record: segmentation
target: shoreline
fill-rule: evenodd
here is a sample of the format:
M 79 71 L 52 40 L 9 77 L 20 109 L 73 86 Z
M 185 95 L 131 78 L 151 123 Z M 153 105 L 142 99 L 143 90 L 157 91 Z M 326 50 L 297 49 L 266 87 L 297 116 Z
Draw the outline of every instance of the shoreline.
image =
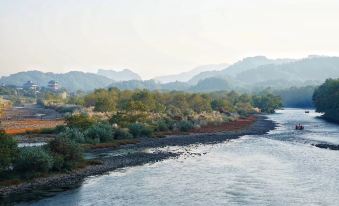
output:
M 121 168 L 147 164 L 164 160 L 170 158 L 174 158 L 180 156 L 180 153 L 168 152 L 160 152 L 158 151 L 154 153 L 141 152 L 131 153 L 121 156 L 106 157 L 101 159 L 102 164 L 98 165 L 90 165 L 84 168 L 75 170 L 66 174 L 58 174 L 47 177 L 36 178 L 29 182 L 27 182 L 16 185 L 0 188 L 0 201 L 6 201 L 15 202 L 30 199 L 27 195 L 28 193 L 34 195 L 34 191 L 44 189 L 49 190 L 57 188 L 60 188 L 59 191 L 64 191 L 73 188 L 81 183 L 87 177 L 92 176 L 101 175 L 115 170 Z M 263 115 L 257 115 L 255 121 L 250 125 L 239 130 L 211 133 L 204 133 L 184 135 L 172 135 L 162 138 L 157 139 L 149 138 L 140 139 L 138 143 L 130 145 L 124 145 L 118 148 L 120 149 L 135 149 L 160 148 L 170 146 L 186 146 L 194 144 L 215 144 L 230 140 L 239 138 L 245 135 L 260 135 L 265 134 L 276 127 L 276 124 Z M 95 149 L 90 152 L 97 152 L 110 151 L 115 150 L 111 148 L 103 149 Z M 19 197 L 24 195 L 25 194 L 25 198 Z

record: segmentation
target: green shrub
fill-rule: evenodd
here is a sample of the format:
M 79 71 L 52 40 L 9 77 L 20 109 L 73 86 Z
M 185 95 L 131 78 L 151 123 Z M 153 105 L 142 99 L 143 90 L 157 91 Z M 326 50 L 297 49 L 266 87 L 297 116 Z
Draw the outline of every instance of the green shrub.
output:
M 88 128 L 85 133 L 86 139 L 90 140 L 88 141 L 94 140 L 98 140 L 101 142 L 105 142 L 112 141 L 113 139 L 113 129 L 111 125 L 107 123 L 97 123 Z
M 130 132 L 133 136 L 133 137 L 137 138 L 138 137 L 149 137 L 153 135 L 153 130 L 151 128 L 139 123 L 134 123 L 129 126 L 129 130 Z
M 19 172 L 25 177 L 31 177 L 44 173 L 48 172 L 52 167 L 53 165 L 53 159 L 50 154 L 40 147 L 26 147 L 20 149 L 19 156 L 16 162 L 15 161 L 14 169 Z
M 66 127 L 65 125 L 59 125 L 55 127 L 55 133 L 58 134 L 65 131 Z
M 130 133 L 129 133 L 128 129 L 124 128 L 125 129 L 121 128 L 118 128 L 114 130 L 114 138 L 117 139 L 128 139 L 133 138 L 132 134 Z
M 2 133 L 0 133 L 0 174 L 4 171 L 8 169 L 16 159 L 18 155 L 17 142 L 12 138 Z
M 65 118 L 67 126 L 72 127 L 80 128 L 81 129 L 85 129 L 91 126 L 95 123 L 95 120 L 87 115 L 88 114 L 81 114 L 77 115 L 72 115 Z
M 183 120 L 177 123 L 177 125 L 178 129 L 183 132 L 186 132 L 192 129 L 194 125 L 193 124 L 192 122 L 185 120 Z
M 53 167 L 53 169 L 58 170 L 69 170 L 73 168 L 80 162 L 83 160 L 82 147 L 81 149 L 80 145 L 70 139 L 62 137 L 59 137 L 50 142 L 47 146 L 52 155 L 55 160 Z
M 156 130 L 159 131 L 168 131 L 169 129 L 169 125 L 165 122 L 167 121 L 162 120 L 157 122 L 156 123 Z
M 85 142 L 85 137 L 83 133 L 77 128 L 72 128 L 66 127 L 64 131 L 62 133 L 61 132 L 59 136 L 62 137 L 68 138 L 76 142 L 81 143 Z

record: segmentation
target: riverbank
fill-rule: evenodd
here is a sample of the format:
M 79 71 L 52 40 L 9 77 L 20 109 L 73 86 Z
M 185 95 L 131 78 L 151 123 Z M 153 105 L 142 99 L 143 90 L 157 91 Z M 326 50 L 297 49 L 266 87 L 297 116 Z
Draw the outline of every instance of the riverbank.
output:
M 22 194 L 32 194 L 37 190 L 46 190 L 60 188 L 64 190 L 71 188 L 80 183 L 87 177 L 95 175 L 99 175 L 120 168 L 145 164 L 148 163 L 155 162 L 170 158 L 174 158 L 180 155 L 179 153 L 163 152 L 158 151 L 154 153 L 140 152 L 132 153 L 128 153 L 122 156 L 107 157 L 101 159 L 102 164 L 98 165 L 91 165 L 85 168 L 76 170 L 68 174 L 59 174 L 43 178 L 39 178 L 35 179 L 30 182 L 12 186 L 0 188 L 0 193 L 4 201 L 9 200 L 14 200 Z M 244 128 L 231 131 L 202 134 L 180 135 L 174 135 L 163 138 L 155 139 L 152 138 L 142 139 L 136 144 L 132 145 L 125 145 L 120 148 L 123 148 L 141 151 L 142 149 L 163 147 L 170 146 L 185 146 L 193 144 L 213 144 L 223 142 L 229 140 L 238 138 L 244 135 L 259 135 L 264 134 L 275 128 L 275 123 L 262 116 L 256 116 L 256 120 L 251 124 Z M 99 149 L 93 152 L 99 152 L 105 150 L 113 150 L 111 149 Z

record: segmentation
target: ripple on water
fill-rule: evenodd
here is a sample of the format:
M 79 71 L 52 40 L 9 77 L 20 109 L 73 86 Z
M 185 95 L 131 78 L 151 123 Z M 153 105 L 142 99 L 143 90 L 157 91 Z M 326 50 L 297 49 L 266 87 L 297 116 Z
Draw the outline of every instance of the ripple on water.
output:
M 280 123 L 280 127 L 266 135 L 258 136 L 245 136 L 239 139 L 215 145 L 196 145 L 188 147 L 169 147 L 164 149 L 181 151 L 185 154 L 177 159 L 170 159 L 153 164 L 124 169 L 101 176 L 88 178 L 80 188 L 59 194 L 56 196 L 32 203 L 32 205 L 161 205 L 295 205 L 336 205 L 339 201 L 339 152 L 315 147 L 310 145 L 310 141 L 337 141 L 339 137 L 339 128 L 315 118 L 318 114 L 311 111 L 311 115 L 306 115 L 303 110 L 285 110 L 269 117 Z M 308 129 L 303 132 L 294 132 L 293 127 L 296 122 L 304 122 Z M 206 155 L 190 155 L 193 153 L 198 153 Z

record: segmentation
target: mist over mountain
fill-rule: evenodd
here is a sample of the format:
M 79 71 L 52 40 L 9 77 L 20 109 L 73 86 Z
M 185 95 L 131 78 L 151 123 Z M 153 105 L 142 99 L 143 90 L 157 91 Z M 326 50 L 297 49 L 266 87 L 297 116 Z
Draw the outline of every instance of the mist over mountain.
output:
M 137 89 L 190 91 L 201 92 L 223 90 L 255 91 L 269 87 L 280 89 L 288 88 L 293 86 L 297 87 L 301 87 L 309 85 L 319 85 L 328 78 L 339 78 L 339 57 L 313 56 L 298 60 L 290 59 L 269 59 L 263 56 L 256 56 L 243 59 L 229 66 L 221 64 L 217 65 L 212 65 L 199 67 L 191 71 L 175 75 L 160 77 L 156 80 L 150 80 L 142 81 L 139 75 L 129 70 L 125 70 L 118 72 L 110 70 L 99 70 L 98 74 L 79 72 L 69 72 L 64 74 L 46 73 L 36 71 L 20 72 L 0 79 L 0 83 L 21 86 L 28 81 L 33 81 L 42 86 L 47 85 L 48 81 L 53 80 L 59 81 L 61 86 L 71 91 L 79 90 L 88 91 L 98 88 L 112 87 L 116 87 L 120 89 Z M 205 71 L 196 75 L 186 82 L 179 81 L 186 79 L 198 71 L 208 69 L 217 69 L 226 66 L 226 68 L 219 71 Z M 162 79 L 166 83 L 162 83 L 158 79 Z M 177 81 L 170 81 L 176 79 Z
M 125 69 L 121 71 L 108 70 L 104 69 L 99 69 L 97 73 L 97 74 L 111 79 L 115 81 L 121 81 L 138 80 L 142 80 L 142 79 L 139 74 L 136 73 L 128 69 Z
M 311 81 L 320 83 L 330 77 L 334 78 L 339 77 L 339 57 L 329 57 L 313 56 L 307 58 L 295 61 L 282 64 L 263 65 L 251 70 L 237 74 L 236 78 L 241 81 L 252 84 L 262 83 L 269 80 L 272 81 L 276 81 L 283 80 L 291 82 L 304 82 Z
M 197 75 L 200 73 L 208 71 L 209 72 L 215 72 L 228 67 L 230 65 L 226 64 L 212 64 L 208 65 L 205 65 L 197 67 L 189 71 L 176 74 L 163 76 L 155 77 L 154 80 L 158 81 L 161 83 L 166 83 L 179 81 L 180 82 L 186 82 L 188 81 L 196 75 Z
M 269 59 L 263 56 L 258 56 L 254 57 L 249 57 L 235 63 L 220 71 L 213 71 L 201 72 L 185 83 L 183 82 L 172 82 L 168 88 L 169 84 L 156 83 L 155 81 L 132 81 L 113 83 L 114 86 L 122 89 L 129 88 L 127 89 L 144 88 L 148 89 L 173 90 L 198 91 L 202 92 L 222 90 L 231 90 L 254 91 L 269 87 L 279 89 L 293 87 L 291 86 L 300 87 L 311 85 L 319 85 L 328 78 L 332 78 L 339 77 L 339 57 L 313 56 L 298 60 L 294 59 Z
M 27 71 L 25 72 L 21 72 L 13 74 L 8 76 L 4 76 L 0 78 L 0 83 L 8 85 L 12 85 L 21 86 L 28 81 L 32 81 L 40 86 L 46 86 L 50 80 L 54 80 L 59 82 L 62 87 L 70 91 L 82 90 L 83 91 L 89 91 L 93 90 L 97 88 L 101 88 L 106 87 L 114 81 L 109 78 L 91 73 L 87 73 L 78 71 L 72 71 L 67 73 L 59 74 L 50 72 L 46 73 L 39 71 Z
M 224 69 L 220 71 L 211 71 L 203 72 L 191 78 L 188 82 L 193 85 L 198 83 L 201 80 L 212 77 L 234 77 L 238 74 L 249 70 L 257 68 L 259 66 L 263 65 L 276 64 L 280 64 L 293 61 L 294 60 L 288 59 L 277 59 L 275 60 L 269 59 L 264 56 L 257 56 L 253 57 L 249 57 L 235 63 Z

